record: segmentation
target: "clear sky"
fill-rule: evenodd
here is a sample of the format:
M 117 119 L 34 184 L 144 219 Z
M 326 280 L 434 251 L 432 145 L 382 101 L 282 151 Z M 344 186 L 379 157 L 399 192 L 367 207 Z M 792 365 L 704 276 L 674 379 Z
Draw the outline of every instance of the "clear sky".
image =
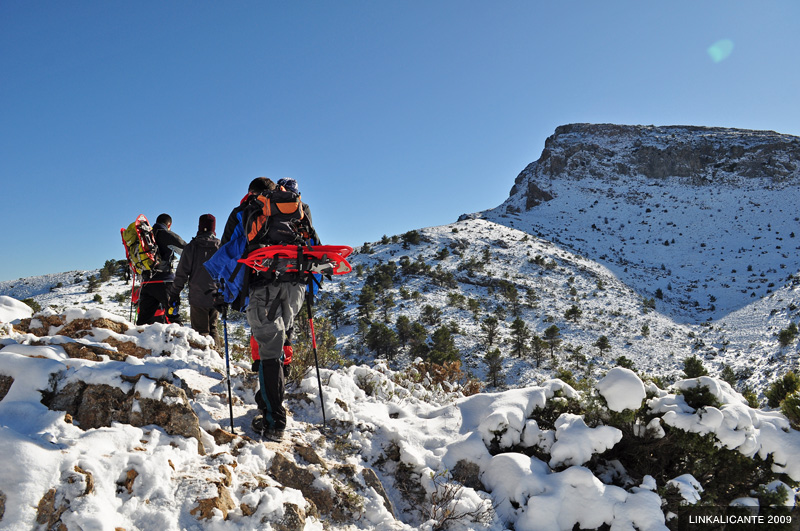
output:
M 324 243 L 358 245 L 412 229 L 454 222 L 460 214 L 496 207 L 506 198 L 517 174 L 540 155 L 545 140 L 559 125 L 576 122 L 737 127 L 800 135 L 800 3 L 795 0 L 649 1 L 313 1 L 54 1 L 2 0 L 0 10 L 0 280 L 102 266 L 105 260 L 125 258 L 119 231 L 142 212 L 152 220 L 163 211 L 174 217 L 173 229 L 188 241 L 196 232 L 198 216 L 209 211 L 218 218 L 218 231 L 255 176 L 296 178 Z

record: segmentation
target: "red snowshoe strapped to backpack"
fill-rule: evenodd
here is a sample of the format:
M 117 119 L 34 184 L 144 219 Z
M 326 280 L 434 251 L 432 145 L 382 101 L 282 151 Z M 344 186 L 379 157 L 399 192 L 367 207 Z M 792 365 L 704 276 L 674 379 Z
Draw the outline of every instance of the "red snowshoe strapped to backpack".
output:
M 352 268 L 345 258 L 352 252 L 352 248 L 348 246 L 325 245 L 311 246 L 274 245 L 257 249 L 238 261 L 257 271 L 279 273 L 306 273 L 322 275 L 338 275 L 350 273 Z

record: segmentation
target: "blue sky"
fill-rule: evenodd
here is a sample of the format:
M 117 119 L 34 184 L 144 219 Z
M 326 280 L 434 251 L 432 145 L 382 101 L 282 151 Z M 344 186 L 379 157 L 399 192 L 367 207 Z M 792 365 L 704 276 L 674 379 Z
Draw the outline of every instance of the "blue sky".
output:
M 800 3 L 793 1 L 522 1 L 266 1 L 74 2 L 6 0 L 0 3 L 0 228 L 0 280 L 102 266 L 105 260 L 125 258 L 118 230 L 143 213 L 153 220 L 161 211 L 173 215 L 175 230 L 188 241 L 196 232 L 198 216 L 209 211 L 218 218 L 218 231 L 254 176 L 296 178 L 324 243 L 357 245 L 417 228 L 454 222 L 460 214 L 496 207 L 506 198 L 517 174 L 540 155 L 545 140 L 559 125 L 576 122 L 737 127 L 800 135 Z

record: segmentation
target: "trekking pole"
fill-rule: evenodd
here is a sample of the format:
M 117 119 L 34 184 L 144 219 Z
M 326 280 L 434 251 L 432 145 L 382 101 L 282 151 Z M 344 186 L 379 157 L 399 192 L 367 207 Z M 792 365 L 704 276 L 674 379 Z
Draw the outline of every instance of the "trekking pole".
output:
M 230 363 L 228 349 L 227 317 L 227 304 L 222 310 L 224 337 L 225 354 L 228 395 L 229 408 L 231 433 L 235 433 L 233 417 L 232 396 L 232 392 L 230 370 Z
M 308 312 L 312 345 L 314 356 L 319 389 L 320 399 L 323 421 L 323 428 L 326 428 L 326 416 L 323 395 L 317 351 L 317 347 L 314 328 L 313 319 L 312 304 L 313 292 L 311 288 L 311 284 L 313 277 L 310 277 L 309 284 L 309 290 L 306 295 L 307 310 Z
M 134 302 L 133 302 L 135 286 L 136 279 L 135 274 L 135 270 L 129 265 L 129 270 L 131 273 L 132 282 L 131 293 L 131 298 L 129 316 L 129 321 L 133 322 L 132 321 L 133 311 Z

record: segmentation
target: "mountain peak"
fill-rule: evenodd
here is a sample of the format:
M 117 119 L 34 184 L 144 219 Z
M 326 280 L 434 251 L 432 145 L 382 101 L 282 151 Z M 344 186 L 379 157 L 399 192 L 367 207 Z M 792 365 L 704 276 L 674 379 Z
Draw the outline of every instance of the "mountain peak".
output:
M 751 180 L 762 179 L 771 184 L 800 181 L 800 138 L 768 131 L 692 126 L 656 126 L 577 123 L 559 126 L 547 140 L 540 158 L 524 169 L 517 178 L 511 192 L 511 199 L 521 195 L 526 210 L 540 203 L 540 185 L 545 180 L 559 178 L 577 179 L 602 176 L 619 179 L 636 178 L 650 180 L 681 178 L 688 184 L 699 185 L 722 183 L 745 185 Z

